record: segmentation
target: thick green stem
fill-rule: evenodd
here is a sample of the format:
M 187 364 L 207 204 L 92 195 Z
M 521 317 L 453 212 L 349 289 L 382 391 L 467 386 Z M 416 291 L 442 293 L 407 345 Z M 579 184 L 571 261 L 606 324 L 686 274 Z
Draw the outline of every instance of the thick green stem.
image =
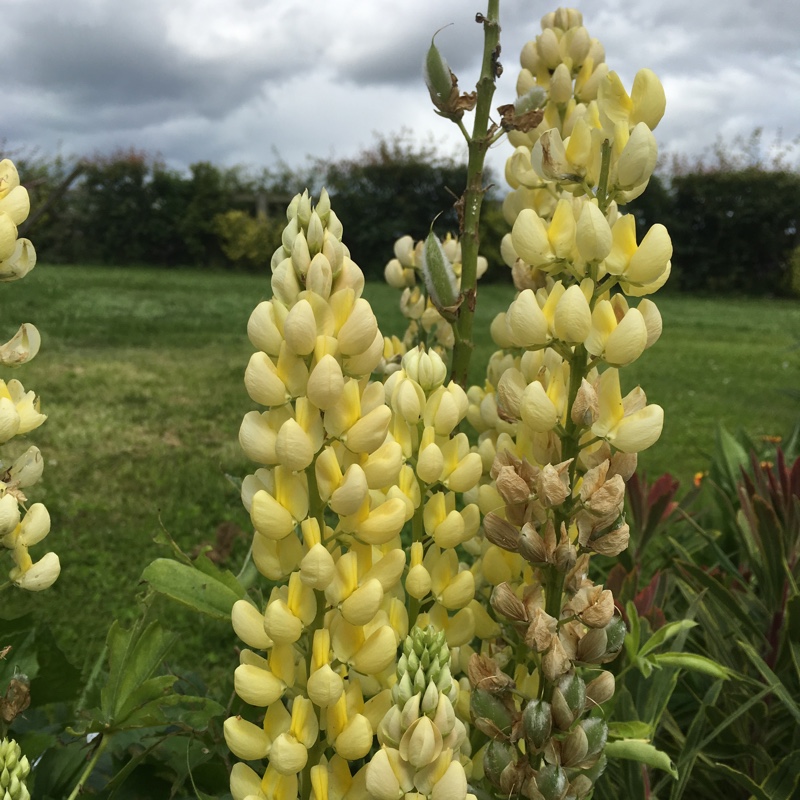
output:
M 70 794 L 67 800 L 75 800 L 81 794 L 86 783 L 107 746 L 110 738 L 102 734 L 99 741 L 89 762 L 80 777 L 77 783 Z
M 484 49 L 481 73 L 477 86 L 477 98 L 472 136 L 468 140 L 468 173 L 466 190 L 463 196 L 463 229 L 461 233 L 461 247 L 462 263 L 461 290 L 464 298 L 455 325 L 455 343 L 452 363 L 451 378 L 466 389 L 470 360 L 474 347 L 472 335 L 477 292 L 477 264 L 480 239 L 479 234 L 480 212 L 484 194 L 483 177 L 484 162 L 494 130 L 490 132 L 489 118 L 497 73 L 497 56 L 499 52 L 499 0 L 489 0 L 487 15 L 482 18 L 484 29 Z

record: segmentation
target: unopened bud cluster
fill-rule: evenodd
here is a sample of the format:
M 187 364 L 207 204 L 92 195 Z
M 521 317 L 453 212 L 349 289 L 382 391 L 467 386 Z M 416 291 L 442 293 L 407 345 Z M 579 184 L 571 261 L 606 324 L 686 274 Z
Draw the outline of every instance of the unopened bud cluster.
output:
M 392 691 L 394 703 L 382 720 L 377 732 L 380 748 L 371 759 L 366 770 L 366 788 L 370 798 L 377 800 L 420 800 L 427 798 L 462 800 L 475 797 L 467 792 L 467 775 L 464 764 L 470 767 L 466 725 L 456 716 L 455 707 L 459 689 L 450 673 L 450 652 L 443 632 L 415 627 L 405 641 L 396 672 L 397 682 Z
M 39 449 L 32 446 L 7 461 L 0 461 L 0 543 L 11 555 L 14 565 L 8 573 L 8 579 L 20 588 L 35 591 L 46 589 L 54 583 L 60 572 L 60 563 L 57 555 L 51 551 L 35 561 L 28 550 L 43 540 L 50 531 L 50 516 L 42 503 L 28 504 L 26 491 L 38 482 L 43 472 L 43 460 Z M 30 206 L 27 190 L 22 186 L 14 164 L 7 159 L 0 162 L 0 281 L 9 282 L 23 278 L 35 267 L 36 253 L 29 240 L 17 237 L 17 226 L 27 218 Z M 26 391 L 18 379 L 0 380 L 0 445 L 7 445 L 15 436 L 23 436 L 41 425 L 47 417 L 40 412 L 38 399 L 32 391 Z M 32 360 L 40 349 L 40 335 L 33 324 L 24 323 L 9 341 L 0 346 L 0 366 L 15 368 Z
M 17 742 L 12 739 L 3 738 L 0 742 L 0 800 L 30 800 L 31 795 L 26 787 L 26 780 L 30 772 L 30 767 L 27 757 L 23 755 Z

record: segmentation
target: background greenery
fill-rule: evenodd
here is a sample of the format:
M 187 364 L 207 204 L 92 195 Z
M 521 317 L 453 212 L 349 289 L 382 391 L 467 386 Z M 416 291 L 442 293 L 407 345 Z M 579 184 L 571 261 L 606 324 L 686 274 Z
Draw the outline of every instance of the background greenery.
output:
M 263 270 L 280 238 L 286 204 L 301 186 L 316 194 L 325 185 L 347 232 L 348 246 L 369 279 L 380 279 L 393 242 L 402 235 L 425 238 L 433 220 L 438 235 L 458 229 L 453 203 L 465 184 L 467 170 L 461 160 L 441 155 L 433 145 L 418 145 L 405 131 L 377 141 L 354 158 L 335 161 L 311 159 L 299 167 L 282 164 L 270 168 L 222 167 L 206 162 L 192 164 L 187 174 L 170 169 L 148 153 L 130 150 L 80 160 L 18 155 L 15 160 L 32 199 L 33 215 L 21 228 L 49 262 L 103 264 L 120 268 L 135 265 L 212 267 L 253 271 Z M 728 148 L 721 142 L 707 158 L 690 163 L 676 159 L 652 178 L 647 192 L 628 206 L 638 218 L 640 237 L 656 221 L 667 225 L 675 249 L 669 291 L 797 297 L 800 292 L 800 218 L 796 199 L 800 193 L 800 174 L 782 160 L 780 146 L 764 148 L 757 130 L 748 140 Z M 481 250 L 492 266 L 484 281 L 509 280 L 498 251 L 501 238 L 508 229 L 495 191 L 488 192 L 481 216 Z M 484 183 L 496 186 L 504 182 L 487 173 Z M 767 149 L 777 153 L 769 162 L 759 155 Z
M 79 666 L 95 659 L 112 618 L 126 622 L 138 614 L 134 602 L 142 569 L 154 558 L 171 554 L 152 540 L 163 528 L 189 553 L 205 543 L 234 571 L 246 552 L 250 524 L 229 474 L 239 479 L 253 469 L 240 452 L 236 434 L 243 414 L 254 406 L 244 391 L 243 372 L 252 349 L 244 333 L 249 313 L 269 293 L 269 277 L 219 272 L 39 265 L 27 279 L 5 288 L 6 315 L 0 333 L 10 336 L 19 321 L 32 321 L 42 330 L 44 343 L 39 357 L 15 375 L 40 395 L 48 421 L 18 444 L 20 451 L 34 442 L 45 454 L 45 474 L 32 499 L 45 502 L 53 518 L 53 531 L 46 543 L 62 557 L 63 574 L 52 590 L 36 595 L 9 592 L 3 604 L 8 613 L 31 609 L 50 621 L 62 645 Z M 665 320 L 662 340 L 626 371 L 628 390 L 640 381 L 650 400 L 665 407 L 666 421 L 662 440 L 641 456 L 640 467 L 652 477 L 668 470 L 688 488 L 696 472 L 706 468 L 717 422 L 754 437 L 785 433 L 797 420 L 800 361 L 800 307 L 784 300 L 701 299 L 667 295 L 656 298 Z M 204 621 L 198 630 L 197 616 L 165 604 L 164 622 L 182 632 L 171 658 L 196 667 L 199 658 L 208 674 L 231 667 L 235 638 L 227 622 Z M 493 347 L 487 334 L 490 320 L 509 303 L 510 286 L 491 285 L 480 288 L 473 378 L 476 382 Z M 385 333 L 401 333 L 405 326 L 397 306 L 399 292 L 374 282 L 366 290 Z

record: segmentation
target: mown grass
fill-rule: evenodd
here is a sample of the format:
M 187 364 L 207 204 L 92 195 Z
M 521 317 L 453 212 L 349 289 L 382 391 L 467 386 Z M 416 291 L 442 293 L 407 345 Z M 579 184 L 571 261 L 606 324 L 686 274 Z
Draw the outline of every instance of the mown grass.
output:
M 253 468 L 238 450 L 237 433 L 242 414 L 254 407 L 244 391 L 242 375 L 252 349 L 244 332 L 251 309 L 269 293 L 268 277 L 203 272 L 42 266 L 25 280 L 3 287 L 4 310 L 0 332 L 10 336 L 21 321 L 34 321 L 44 336 L 41 354 L 13 375 L 40 395 L 48 423 L 8 449 L 21 450 L 33 443 L 41 448 L 47 464 L 43 480 L 30 495 L 48 505 L 53 523 L 46 545 L 60 554 L 64 572 L 54 588 L 37 596 L 7 591 L 2 599 L 5 613 L 33 609 L 49 620 L 60 642 L 78 663 L 97 656 L 111 619 L 133 619 L 139 577 L 147 562 L 168 553 L 152 539 L 163 526 L 186 551 L 215 542 L 215 531 L 226 522 L 247 531 L 249 523 L 229 475 L 241 477 Z M 705 466 L 717 423 L 756 436 L 786 432 L 800 417 L 797 389 L 800 370 L 800 306 L 789 302 L 657 297 L 665 322 L 662 340 L 622 374 L 625 388 L 641 383 L 652 401 L 665 407 L 666 421 L 663 439 L 641 457 L 641 467 L 652 475 L 668 470 L 686 483 Z M 175 660 L 190 666 L 229 664 L 234 640 L 227 623 L 210 623 L 166 604 L 163 618 L 182 633 Z M 488 333 L 490 319 L 511 299 L 508 286 L 486 286 L 480 292 L 473 377 L 475 381 L 493 348 Z M 382 284 L 366 288 L 385 333 L 404 330 L 396 293 Z M 248 546 L 244 535 L 236 542 L 229 566 L 235 570 Z

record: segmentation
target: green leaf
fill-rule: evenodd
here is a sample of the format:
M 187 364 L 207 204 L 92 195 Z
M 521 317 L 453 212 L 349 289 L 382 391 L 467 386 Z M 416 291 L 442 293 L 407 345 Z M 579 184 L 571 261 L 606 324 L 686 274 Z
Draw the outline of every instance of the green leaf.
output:
M 763 660 L 748 642 L 740 640 L 738 644 L 761 674 L 768 682 L 773 692 L 781 701 L 793 717 L 800 723 L 800 708 L 794 700 L 789 692 L 777 676 Z
M 37 675 L 31 682 L 31 699 L 37 706 L 58 702 L 67 702 L 76 699 L 82 687 L 81 671 L 70 662 L 62 651 L 48 626 L 39 625 L 36 630 L 35 640 L 38 663 Z
M 724 763 L 718 762 L 714 764 L 714 769 L 718 774 L 726 776 L 750 793 L 755 800 L 773 800 L 759 785 L 748 776 L 740 771 L 735 769 Z
M 230 572 L 223 573 L 215 568 L 213 575 L 206 565 L 201 569 L 197 562 L 195 566 L 190 566 L 168 559 L 161 558 L 151 562 L 142 573 L 142 580 L 146 581 L 157 591 L 176 601 L 210 617 L 221 620 L 230 619 L 231 610 L 234 603 L 245 596 L 245 590 Z M 198 563 L 204 560 L 209 564 L 208 559 L 198 559 Z
M 164 698 L 170 690 L 177 679 L 175 675 L 163 675 L 148 679 L 134 689 L 126 698 L 124 703 L 116 714 L 115 727 L 126 728 L 125 720 L 133 713 L 146 705 Z M 162 724 L 158 722 L 153 724 Z
M 633 720 L 634 721 L 613 721 L 608 724 L 608 736 L 612 739 L 635 739 L 648 740 L 652 738 L 654 731 L 653 726 L 645 722 Z
M 664 771 L 670 774 L 673 778 L 678 779 L 678 774 L 675 766 L 667 754 L 659 750 L 647 741 L 638 739 L 627 739 L 623 740 L 607 742 L 604 752 L 609 758 L 633 760 Z
M 234 574 L 228 570 L 223 570 L 218 567 L 203 553 L 193 563 L 196 568 L 205 575 L 213 578 L 227 587 L 237 595 L 237 599 L 241 599 L 245 596 L 246 592 Z
M 689 783 L 692 771 L 697 760 L 701 756 L 702 745 L 697 744 L 706 726 L 709 707 L 713 707 L 716 703 L 722 687 L 722 683 L 717 681 L 709 688 L 704 697 L 701 705 L 694 717 L 683 741 L 680 745 L 677 768 L 679 773 L 678 781 L 673 784 L 669 800 L 681 800 Z
M 638 654 L 640 658 L 645 656 L 663 644 L 676 636 L 681 632 L 695 627 L 698 624 L 692 620 L 685 619 L 666 624 L 657 630 L 641 647 Z
M 752 617 L 745 612 L 741 598 L 737 599 L 723 583 L 701 568 L 690 562 L 680 562 L 678 566 L 681 571 L 689 575 L 712 595 L 715 600 L 725 609 L 725 613 L 735 618 L 741 625 L 749 630 L 754 635 L 764 638 L 763 630 L 757 625 Z
M 162 663 L 173 642 L 174 637 L 166 632 L 157 621 L 153 621 L 143 630 L 138 626 L 127 632 L 115 621 L 108 633 L 107 644 L 109 655 L 109 676 L 106 685 L 101 692 L 101 708 L 106 721 L 110 723 L 116 721 L 118 715 L 125 706 L 131 694 L 150 678 L 153 673 Z
M 734 674 L 731 670 L 704 656 L 692 653 L 680 652 L 668 652 L 653 655 L 653 660 L 658 667 L 673 667 L 705 674 L 717 679 L 726 680 Z
M 719 483 L 729 496 L 735 497 L 736 485 L 739 481 L 741 468 L 746 467 L 749 461 L 747 450 L 720 424 L 716 431 L 716 448 L 710 476 L 715 482 Z
M 798 796 L 796 791 L 800 782 L 800 770 L 798 766 L 800 762 L 800 750 L 796 750 L 783 758 L 779 764 L 774 768 L 762 785 L 767 796 L 773 800 L 791 800 Z

